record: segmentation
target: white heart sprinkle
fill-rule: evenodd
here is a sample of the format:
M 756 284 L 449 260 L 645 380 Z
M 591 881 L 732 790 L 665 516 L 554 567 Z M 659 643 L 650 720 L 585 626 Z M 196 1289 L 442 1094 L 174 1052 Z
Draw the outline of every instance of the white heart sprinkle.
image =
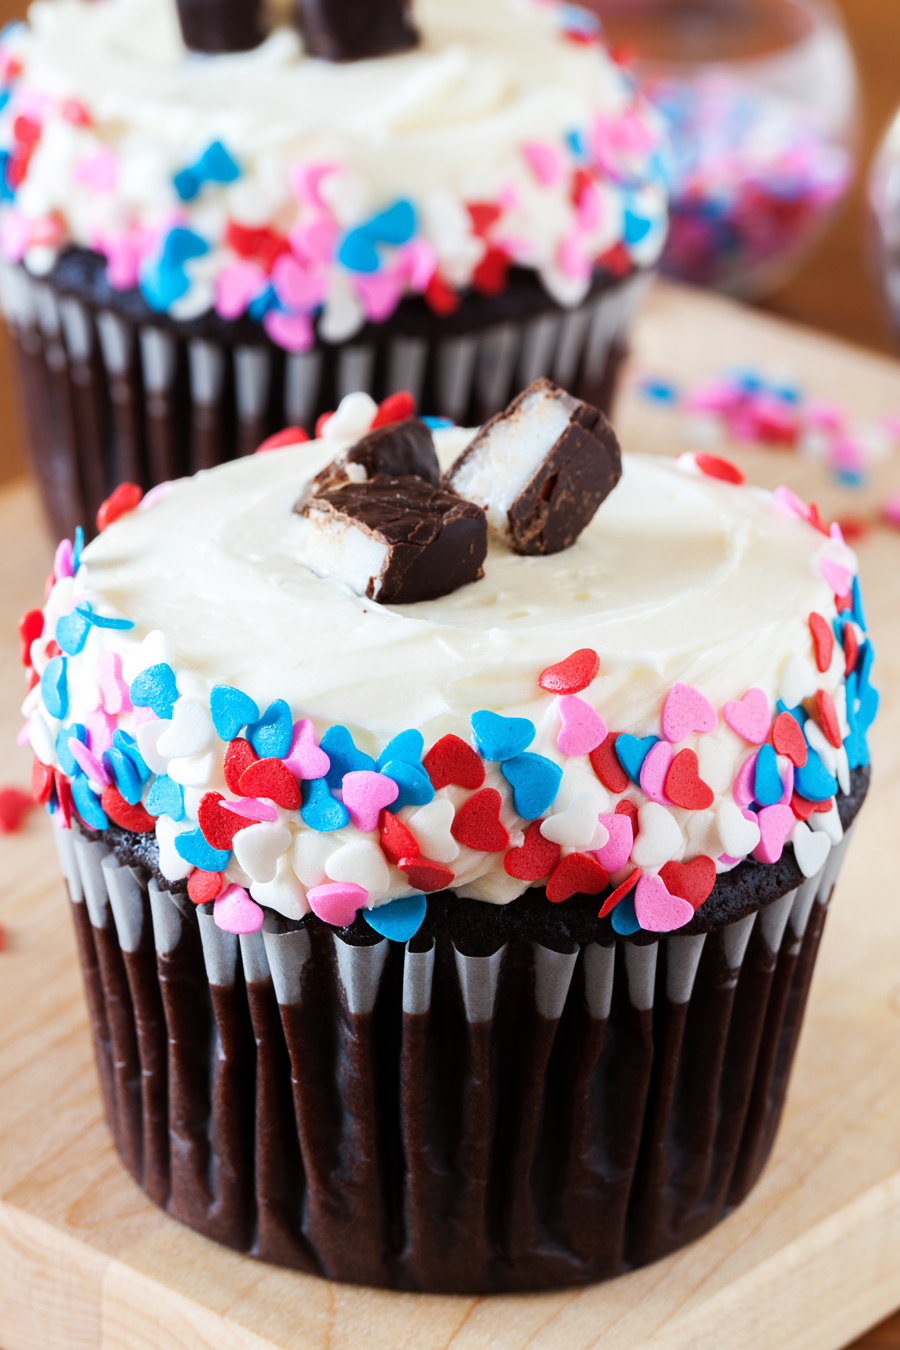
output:
M 589 790 L 582 790 L 577 793 L 565 810 L 546 818 L 540 828 L 541 834 L 550 841 L 576 849 L 585 848 L 591 845 L 598 828 L 598 814 L 597 799 L 598 795 Z
M 642 868 L 658 867 L 684 853 L 685 841 L 680 826 L 668 809 L 654 802 L 645 802 L 639 809 L 639 831 L 631 855 L 633 863 Z
M 804 731 L 808 744 L 820 757 L 824 766 L 831 775 L 835 777 L 836 763 L 836 750 L 826 738 L 818 724 L 810 718 L 804 726 Z
M 609 794 L 598 781 L 593 772 L 577 759 L 569 759 L 565 765 L 559 790 L 551 808 L 556 813 L 565 811 L 580 792 L 587 791 L 594 793 L 597 804 L 597 815 L 612 811 Z M 555 721 L 556 716 L 555 709 L 552 709 Z
M 168 637 L 160 630 L 151 630 L 140 645 L 123 657 L 122 671 L 125 682 L 130 685 L 139 673 L 155 664 L 172 664 L 172 652 Z
M 845 795 L 849 795 L 851 790 L 851 783 L 849 767 L 846 749 L 843 745 L 835 752 L 836 764 L 836 775 L 840 789 Z
M 759 826 L 744 817 L 740 809 L 734 802 L 726 800 L 720 804 L 716 814 L 716 822 L 723 853 L 738 860 L 750 853 L 759 843 L 760 835 Z
M 154 774 L 168 774 L 168 759 L 160 754 L 157 747 L 159 739 L 167 732 L 171 725 L 170 720 L 151 720 L 139 724 L 135 729 L 135 738 L 142 758 Z
M 813 832 L 805 822 L 798 820 L 789 837 L 794 849 L 796 859 L 802 873 L 807 878 L 816 876 L 823 866 L 830 852 L 831 842 L 827 834 Z
M 368 431 L 377 410 L 377 405 L 368 393 L 360 391 L 346 395 L 340 402 L 337 409 L 324 426 L 322 440 L 339 440 L 361 436 Z
M 815 812 L 810 817 L 808 823 L 813 831 L 824 833 L 834 845 L 840 843 L 843 838 L 843 829 L 836 803 L 835 802 L 827 813 Z
M 779 696 L 789 710 L 794 708 L 806 698 L 814 696 L 818 687 L 817 675 L 810 661 L 796 654 L 789 657 L 783 667 L 779 692 Z
M 156 835 L 159 851 L 158 863 L 160 872 L 169 882 L 186 878 L 193 869 L 193 865 L 185 861 L 175 850 L 175 838 L 180 834 L 194 828 L 193 822 L 189 821 L 174 822 L 168 815 L 161 815 L 156 822 Z
M 170 726 L 157 743 L 158 753 L 168 759 L 192 757 L 203 753 L 214 744 L 215 732 L 209 712 L 201 700 L 188 696 L 182 696 L 174 703 Z
M 210 750 L 202 754 L 181 758 L 175 758 L 168 761 L 166 771 L 172 780 L 186 787 L 202 787 L 208 783 L 213 772 L 215 759 L 214 751 Z
M 289 855 L 285 854 L 278 861 L 274 880 L 267 882 L 253 882 L 249 889 L 250 895 L 257 903 L 267 906 L 289 919 L 299 919 L 309 912 L 309 905 L 306 899 L 306 890 L 295 875 Z
M 29 741 L 36 756 L 42 764 L 52 767 L 56 764 L 55 745 L 55 735 L 51 728 L 50 720 L 42 708 L 33 713 L 29 727 Z
M 734 767 L 733 757 L 719 741 L 708 735 L 699 737 L 696 753 L 698 757 L 698 771 L 700 779 L 708 785 L 715 795 L 719 795 L 727 790 L 732 780 Z
M 306 828 L 295 834 L 291 849 L 292 864 L 296 875 L 303 885 L 310 888 L 323 884 L 327 878 L 325 867 L 327 860 L 335 851 L 335 837 L 331 834 L 325 834 Z
M 352 882 L 365 888 L 369 893 L 369 898 L 377 898 L 388 890 L 390 883 L 390 876 L 387 864 L 377 844 L 367 839 L 347 843 L 331 854 L 325 865 L 326 875 L 333 881 Z
M 456 813 L 453 804 L 448 798 L 435 797 L 432 801 L 411 814 L 405 823 L 417 840 L 423 856 L 435 862 L 448 863 L 458 858 L 460 847 L 449 831 Z
M 292 837 L 287 827 L 277 823 L 262 822 L 240 830 L 234 835 L 233 846 L 234 854 L 239 864 L 255 882 L 268 882 L 275 879 L 279 858 L 291 847 Z
M 227 881 L 237 885 L 249 891 L 252 883 L 252 879 L 237 862 L 233 852 L 226 866 L 224 875 Z
M 714 810 L 688 811 L 684 824 L 691 855 L 702 854 L 715 858 L 716 852 L 721 852 L 718 831 L 716 827 L 716 814 Z
M 837 688 L 833 696 L 833 702 L 839 725 L 842 740 L 847 738 L 849 734 L 849 725 L 846 714 L 846 686 L 842 682 Z

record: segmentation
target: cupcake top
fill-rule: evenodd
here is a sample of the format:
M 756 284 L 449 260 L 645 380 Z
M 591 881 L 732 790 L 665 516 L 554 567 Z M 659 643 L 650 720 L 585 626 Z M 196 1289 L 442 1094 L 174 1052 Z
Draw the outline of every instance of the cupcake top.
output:
M 4 257 L 45 275 L 65 247 L 78 244 L 106 256 L 109 283 L 123 291 L 138 285 L 150 307 L 180 320 L 215 310 L 227 320 L 249 312 L 280 346 L 302 352 L 315 338 L 341 342 L 366 323 L 386 320 L 405 295 L 420 294 L 437 314 L 449 313 L 469 287 L 491 296 L 504 290 L 510 265 L 532 269 L 556 301 L 572 307 L 585 297 L 597 267 L 618 276 L 656 261 L 665 235 L 665 198 L 658 124 L 629 77 L 610 57 L 588 12 L 549 0 L 418 0 L 413 10 L 420 44 L 403 53 L 336 64 L 308 56 L 295 29 L 277 25 L 254 50 L 209 57 L 185 50 L 173 0 L 38 0 L 25 24 L 6 28 L 0 46 L 3 89 L 0 247 Z
M 851 771 L 868 763 L 865 733 L 877 707 L 854 555 L 793 493 L 747 488 L 726 462 L 692 454 L 676 461 L 625 455 L 621 480 L 571 547 L 545 556 L 520 556 L 492 532 L 481 578 L 435 600 L 385 606 L 304 565 L 304 520 L 293 508 L 321 472 L 353 444 L 335 417 L 331 436 L 241 460 L 158 489 L 76 556 L 62 544 L 46 608 L 27 631 L 35 682 L 24 708 L 41 783 L 62 770 L 46 794 L 60 824 L 73 808 L 88 827 L 156 832 L 162 876 L 197 889 L 211 872 L 288 918 L 314 911 L 332 923 L 348 923 L 360 907 L 368 918 L 393 901 L 423 905 L 422 894 L 450 887 L 461 895 L 504 905 L 533 885 L 546 885 L 548 901 L 603 892 L 617 931 L 668 931 L 688 923 L 721 874 L 745 858 L 775 864 L 790 841 L 802 870 L 812 876 L 842 832 L 835 796 L 851 792 Z M 475 433 L 453 428 L 434 433 L 444 475 Z

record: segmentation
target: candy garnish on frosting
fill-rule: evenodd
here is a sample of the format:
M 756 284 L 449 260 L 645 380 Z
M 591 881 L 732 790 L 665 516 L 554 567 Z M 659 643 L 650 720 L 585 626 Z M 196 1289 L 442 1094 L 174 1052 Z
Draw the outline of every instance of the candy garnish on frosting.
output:
M 185 45 L 190 51 L 214 54 L 245 51 L 257 47 L 264 37 L 263 16 L 263 0 L 177 0 L 178 16 Z

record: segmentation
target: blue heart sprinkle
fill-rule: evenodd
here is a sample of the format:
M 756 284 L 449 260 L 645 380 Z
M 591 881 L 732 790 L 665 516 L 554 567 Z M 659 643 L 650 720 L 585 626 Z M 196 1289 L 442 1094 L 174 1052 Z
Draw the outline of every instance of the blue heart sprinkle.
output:
M 107 817 L 101 806 L 98 798 L 91 788 L 86 777 L 83 773 L 79 773 L 72 780 L 71 789 L 74 806 L 82 820 L 92 829 L 101 830 L 108 828 L 109 822 Z
M 874 656 L 874 650 L 870 641 L 866 639 L 861 646 L 857 659 L 856 668 L 858 672 L 860 697 L 865 688 L 869 687 L 869 682 Z
M 72 564 L 73 575 L 77 575 L 84 546 L 84 533 L 83 529 L 80 525 L 76 527 L 74 534 Z
M 825 768 L 817 752 L 810 747 L 808 750 L 806 763 L 801 767 L 794 768 L 794 786 L 799 795 L 810 801 L 817 802 L 824 801 L 835 795 L 838 789 L 837 781 Z
M 154 780 L 149 790 L 145 803 L 146 809 L 153 816 L 167 815 L 175 822 L 181 821 L 184 817 L 184 795 L 182 786 L 166 775 L 159 775 Z
M 251 299 L 247 307 L 247 312 L 251 319 L 257 322 L 261 322 L 265 314 L 274 307 L 278 308 L 276 292 L 273 286 L 267 285 L 261 292 Z
M 70 613 L 60 617 L 56 626 L 55 639 L 62 651 L 70 655 L 76 655 L 84 648 L 91 625 L 90 620 L 76 608 Z
M 109 616 L 102 616 L 95 613 L 88 602 L 80 602 L 75 608 L 91 624 L 99 628 L 124 631 L 134 628 L 134 622 L 126 618 L 117 618 Z
M 521 754 L 534 740 L 535 726 L 529 719 L 504 717 L 491 711 L 483 710 L 472 714 L 471 724 L 476 747 L 483 758 L 492 762 L 500 762 Z
M 629 936 L 640 930 L 640 924 L 636 916 L 634 892 L 630 891 L 612 910 L 611 921 L 613 929 L 618 935 Z
M 118 728 L 113 735 L 113 746 L 123 752 L 130 760 L 142 784 L 147 782 L 151 776 L 151 772 L 140 753 L 135 740 L 131 735 Z
M 140 278 L 140 290 L 149 307 L 157 312 L 165 312 L 188 291 L 190 284 L 182 265 L 160 260 L 156 262 L 150 262 L 142 267 Z
M 877 714 L 880 701 L 880 694 L 871 686 L 867 684 L 858 701 L 858 707 L 856 711 L 856 723 L 860 733 L 867 731 Z
M 349 824 L 349 813 L 342 803 L 333 797 L 324 778 L 312 780 L 304 780 L 301 784 L 301 817 L 308 827 L 319 832 L 328 833 L 344 827 Z
M 764 744 L 757 753 L 754 783 L 754 798 L 762 806 L 774 805 L 781 800 L 784 790 L 778 769 L 775 749 L 770 744 Z
M 867 631 L 867 625 L 862 600 L 858 576 L 854 576 L 852 584 L 851 596 L 853 617 L 856 622 L 863 631 Z
M 64 719 L 68 710 L 67 673 L 67 659 L 62 656 L 55 656 L 49 661 L 42 674 L 40 683 L 43 702 L 50 715 L 60 720 Z
M 566 133 L 565 138 L 570 150 L 575 158 L 579 160 L 583 160 L 587 158 L 587 153 L 583 131 L 576 129 L 572 129 Z
M 178 197 L 185 202 L 193 200 L 197 195 L 202 185 L 202 181 L 194 168 L 188 167 L 174 174 L 172 181 Z
M 220 850 L 212 848 L 205 839 L 200 829 L 196 829 L 176 835 L 174 840 L 176 851 L 183 860 L 205 871 L 222 872 L 231 858 L 231 850 Z
M 193 167 L 200 177 L 206 181 L 223 184 L 233 182 L 241 176 L 241 171 L 237 163 L 221 141 L 215 140 L 206 149 Z
M 74 723 L 68 726 L 60 728 L 56 740 L 56 754 L 59 765 L 63 773 L 69 777 L 73 777 L 81 770 L 70 749 L 68 743 L 70 739 L 76 739 L 86 746 L 87 742 L 87 729 L 83 724 Z
M 415 232 L 416 224 L 416 212 L 411 202 L 405 199 L 397 199 L 390 208 L 371 217 L 362 228 L 370 238 L 390 245 L 399 246 L 409 241 Z
M 623 236 L 626 243 L 632 245 L 638 243 L 648 235 L 652 227 L 652 221 L 637 215 L 630 210 L 625 210 L 624 215 L 624 223 Z
M 641 768 L 648 753 L 660 738 L 652 735 L 640 739 L 629 734 L 622 734 L 617 737 L 614 748 L 618 759 L 621 766 L 632 781 L 639 784 Z
M 238 689 L 225 685 L 215 685 L 210 692 L 210 713 L 216 732 L 222 740 L 228 742 L 237 737 L 242 727 L 257 723 L 260 718 L 260 711 L 255 701 Z
M 177 266 L 192 258 L 203 256 L 209 251 L 209 245 L 200 235 L 193 231 L 184 227 L 176 226 L 169 232 L 163 245 L 162 258 L 166 263 Z
M 142 783 L 128 755 L 118 747 L 112 747 L 103 753 L 102 762 L 114 780 L 117 788 L 121 795 L 129 804 L 136 805 L 141 801 L 142 791 Z
M 179 698 L 175 674 L 171 667 L 166 663 L 160 663 L 149 667 L 137 675 L 130 688 L 130 695 L 133 706 L 148 706 L 161 719 L 171 719 L 174 704 Z
M 400 760 L 413 765 L 420 766 L 422 753 L 424 749 L 424 740 L 422 734 L 417 730 L 412 729 L 401 732 L 390 740 L 378 758 L 376 768 L 378 772 L 383 772 L 385 765 L 394 760 Z
M 843 646 L 843 639 L 844 629 L 847 621 L 845 615 L 842 613 L 837 615 L 832 622 L 832 626 L 836 640 L 839 646 Z
M 451 428 L 456 425 L 453 419 L 447 417 L 429 416 L 421 416 L 420 420 L 433 431 L 443 429 Z
M 350 271 L 362 273 L 372 273 L 378 271 L 379 259 L 373 240 L 363 228 L 355 228 L 346 235 L 338 248 L 337 257 L 342 266 Z
M 247 727 L 247 738 L 260 758 L 282 758 L 289 753 L 293 733 L 292 714 L 289 706 L 284 699 L 278 699 L 269 704 L 262 716 Z
M 427 912 L 427 901 L 424 894 L 413 894 L 392 901 L 372 909 L 362 909 L 363 916 L 368 925 L 382 936 L 396 942 L 406 942 L 419 930 Z
M 336 724 L 328 728 L 320 742 L 320 748 L 328 754 L 330 761 L 330 768 L 325 780 L 329 787 L 335 789 L 340 788 L 345 774 L 354 771 L 375 771 L 375 760 L 357 748 L 348 729 L 344 725 Z
M 562 769 L 552 761 L 534 753 L 527 752 L 501 762 L 501 772 L 513 788 L 515 808 L 517 813 L 525 819 L 535 819 L 544 813 L 556 797 L 562 776 Z
M 396 759 L 388 762 L 381 770 L 385 776 L 396 782 L 400 790 L 397 798 L 391 805 L 390 810 L 395 812 L 405 805 L 421 806 L 433 800 L 435 792 L 430 780 L 424 770 L 403 760 Z

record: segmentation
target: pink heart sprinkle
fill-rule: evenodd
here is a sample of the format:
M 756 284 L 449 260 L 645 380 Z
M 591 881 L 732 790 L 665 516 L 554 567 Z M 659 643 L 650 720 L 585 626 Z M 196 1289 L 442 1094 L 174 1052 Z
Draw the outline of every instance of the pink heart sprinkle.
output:
M 215 900 L 213 914 L 215 924 L 224 931 L 236 934 L 248 934 L 256 932 L 262 928 L 264 920 L 264 910 L 252 900 L 246 890 L 235 884 L 230 884 Z
M 810 509 L 802 499 L 788 487 L 782 485 L 776 488 L 773 495 L 776 502 L 784 514 L 795 516 L 808 521 L 810 517 Z
M 118 167 L 116 157 L 112 150 L 107 147 L 102 147 L 80 160 L 74 165 L 73 176 L 75 182 L 98 191 L 110 191 L 115 187 L 118 174 Z
M 417 236 L 398 251 L 398 263 L 407 279 L 410 287 L 414 292 L 420 293 L 426 289 L 437 267 L 437 257 L 434 249 L 429 242 Z
M 556 147 L 545 142 L 538 142 L 534 141 L 522 144 L 522 152 L 539 183 L 545 186 L 551 186 L 561 179 L 563 171 L 563 162 L 561 154 Z
M 741 699 L 726 702 L 723 709 L 723 717 L 729 727 L 745 740 L 758 745 L 763 744 L 768 736 L 771 725 L 771 718 L 768 699 L 764 691 L 758 688 L 751 688 Z
M 269 309 L 263 317 L 263 326 L 269 337 L 279 346 L 288 351 L 297 353 L 307 351 L 313 344 L 313 331 L 310 316 L 306 314 L 289 314 L 277 309 Z
M 557 262 L 563 273 L 569 277 L 583 279 L 591 274 L 593 263 L 590 247 L 581 228 L 575 228 L 561 241 L 557 255 Z
M 102 708 L 107 714 L 114 715 L 132 711 L 129 689 L 122 676 L 122 659 L 118 653 L 108 651 L 103 653 L 99 663 L 98 680 L 101 696 Z
M 849 569 L 826 558 L 821 558 L 819 562 L 819 568 L 822 576 L 837 596 L 843 598 L 850 592 L 853 577 Z
M 670 893 L 659 876 L 643 875 L 638 881 L 635 893 L 635 912 L 642 929 L 653 932 L 668 932 L 683 926 L 693 918 L 694 911 L 690 903 Z
M 607 726 L 598 712 L 583 700 L 574 695 L 563 695 L 558 700 L 558 709 L 560 714 L 562 725 L 557 737 L 557 747 L 564 756 L 571 757 L 588 754 L 602 743 L 607 735 Z
M 111 778 L 99 758 L 94 754 L 77 737 L 73 736 L 69 739 L 69 748 L 73 757 L 91 782 L 103 788 L 110 786 Z
M 599 821 L 609 832 L 609 841 L 600 849 L 594 850 L 594 855 L 608 873 L 612 874 L 623 868 L 630 857 L 634 840 L 632 822 L 626 814 L 600 814 Z
M 113 734 L 116 728 L 116 720 L 100 707 L 89 714 L 87 718 L 88 742 L 90 749 L 98 759 L 107 750 L 112 746 Z
M 314 780 L 323 777 L 329 772 L 331 765 L 330 757 L 316 745 L 314 724 L 308 719 L 303 719 L 294 723 L 292 740 L 288 754 L 282 761 L 296 779 Z
M 320 207 L 324 205 L 319 190 L 320 183 L 325 176 L 340 170 L 340 166 L 337 162 L 323 161 L 313 161 L 294 165 L 287 176 L 291 190 L 296 199 L 303 204 Z
M 218 275 L 215 285 L 215 308 L 220 317 L 233 320 L 243 314 L 251 300 L 265 289 L 267 282 L 266 272 L 259 264 L 249 260 L 240 260 L 222 269 Z
M 278 299 L 287 309 L 308 312 L 318 307 L 324 300 L 327 287 L 325 275 L 322 271 L 303 266 L 292 254 L 283 254 L 275 261 L 271 275 L 271 280 Z
M 149 707 L 140 706 L 133 709 L 134 726 L 136 727 L 150 721 L 159 720 L 156 713 L 152 711 Z
M 729 867 L 737 864 L 741 860 L 730 856 L 731 855 L 723 854 L 718 856 L 718 861 Z
M 320 215 L 292 227 L 288 234 L 288 242 L 300 262 L 329 264 L 333 256 L 338 235 L 337 227 L 328 215 Z
M 273 822 L 278 820 L 278 812 L 276 807 L 270 803 L 256 798 L 245 798 L 238 801 L 231 801 L 223 800 L 219 803 L 220 807 L 246 819 L 262 822 Z
M 795 817 L 790 807 L 780 804 L 776 804 L 762 809 L 757 816 L 757 821 L 760 831 L 760 842 L 751 855 L 759 862 L 770 864 L 778 862 L 781 856 L 785 841 L 790 834 L 795 824 Z
M 642 764 L 639 781 L 642 790 L 649 799 L 661 805 L 668 806 L 670 801 L 665 794 L 664 785 L 667 773 L 674 757 L 674 751 L 668 742 L 663 740 L 656 743 L 647 754 Z
M 755 784 L 755 774 L 757 755 L 756 752 L 748 757 L 741 766 L 732 784 L 732 795 L 735 802 L 742 809 L 748 807 L 750 802 L 754 800 Z
M 353 882 L 337 882 L 324 884 L 310 889 L 307 894 L 307 899 L 313 912 L 324 921 L 337 927 L 345 927 L 353 923 L 359 908 L 363 906 L 368 898 L 367 889 Z
M 681 741 L 693 732 L 708 733 L 714 731 L 718 720 L 715 710 L 706 697 L 692 686 L 676 683 L 669 692 L 664 703 L 662 718 L 662 729 L 665 739 L 673 743 Z
M 372 322 L 382 322 L 393 313 L 402 297 L 405 287 L 405 278 L 402 272 L 391 270 L 369 274 L 359 273 L 353 275 L 353 285 L 360 298 L 366 318 Z
M 53 571 L 56 581 L 73 576 L 73 548 L 72 541 L 68 539 L 62 539 L 58 545 L 55 553 Z
M 369 770 L 347 772 L 342 781 L 343 802 L 349 813 L 353 825 L 364 833 L 369 833 L 377 828 L 381 809 L 390 805 L 399 796 L 399 788 L 396 782 L 384 775 Z

